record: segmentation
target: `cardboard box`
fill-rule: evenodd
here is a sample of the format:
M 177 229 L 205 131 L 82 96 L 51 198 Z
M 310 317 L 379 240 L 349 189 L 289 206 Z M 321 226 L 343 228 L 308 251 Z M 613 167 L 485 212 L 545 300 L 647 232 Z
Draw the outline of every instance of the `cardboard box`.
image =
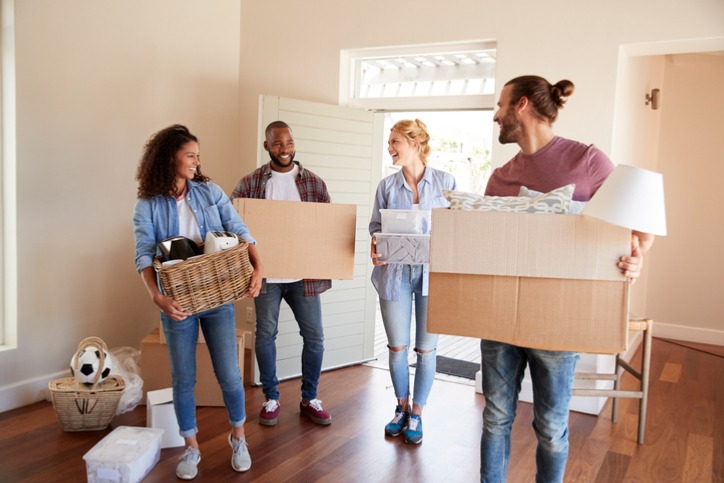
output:
M 435 209 L 432 216 L 434 229 L 432 233 L 428 309 L 428 331 L 438 333 L 483 338 L 531 348 L 614 354 L 627 349 L 629 284 L 615 265 L 619 257 L 630 253 L 630 231 L 590 217 L 580 216 L 468 211 Z
M 82 457 L 86 462 L 87 482 L 106 482 L 135 483 L 141 481 L 151 470 L 160 459 L 160 446 L 163 430 L 148 428 L 124 426 L 119 426 L 107 435 Z
M 172 388 L 164 388 L 166 389 L 155 390 L 147 392 L 146 407 L 147 412 L 146 417 L 146 425 L 150 428 L 162 429 L 164 432 L 161 441 L 161 448 L 179 447 L 184 446 L 185 442 L 184 438 L 180 434 L 180 430 L 175 413 L 173 402 L 173 392 Z
M 264 276 L 271 278 L 299 278 L 349 280 L 354 279 L 354 260 L 356 229 L 356 204 L 314 203 L 240 198 L 234 200 L 234 205 L 256 241 L 258 250 L 264 266 Z
M 430 260 L 430 235 L 409 235 L 382 233 L 376 233 L 376 250 L 381 255 L 378 260 L 389 263 L 416 264 L 427 264 Z
M 155 329 L 141 341 L 141 376 L 144 382 L 143 387 L 145 397 L 149 391 L 171 387 L 171 371 L 167 345 L 160 342 L 159 329 Z M 207 345 L 203 343 L 198 343 L 196 353 L 197 368 L 195 393 L 197 406 L 224 406 L 221 390 L 214 372 Z M 237 351 L 241 375 L 244 369 L 244 347 L 243 332 L 237 328 Z

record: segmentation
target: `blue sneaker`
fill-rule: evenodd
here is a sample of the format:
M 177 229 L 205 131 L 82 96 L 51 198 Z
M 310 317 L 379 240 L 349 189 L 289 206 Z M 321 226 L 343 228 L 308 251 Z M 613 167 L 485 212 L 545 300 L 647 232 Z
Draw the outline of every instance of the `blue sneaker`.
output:
M 401 434 L 407 423 L 409 416 L 409 411 L 404 411 L 403 413 L 401 406 L 397 405 L 395 411 L 395 415 L 391 421 L 385 426 L 385 435 L 395 437 Z
M 412 414 L 409 419 L 406 427 L 403 432 L 404 434 L 404 439 L 405 443 L 412 444 L 419 444 L 422 442 L 423 436 L 422 424 L 420 416 L 415 414 Z

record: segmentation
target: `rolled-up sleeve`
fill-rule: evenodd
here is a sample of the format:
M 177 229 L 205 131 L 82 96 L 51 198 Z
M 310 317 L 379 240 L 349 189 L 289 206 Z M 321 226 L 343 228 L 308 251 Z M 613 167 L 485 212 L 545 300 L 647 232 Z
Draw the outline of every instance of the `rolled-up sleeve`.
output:
M 133 217 L 135 244 L 135 261 L 136 269 L 139 273 L 146 268 L 152 266 L 153 259 L 156 253 L 156 243 L 154 233 L 154 227 L 151 212 L 151 201 L 146 199 L 139 199 L 135 204 Z

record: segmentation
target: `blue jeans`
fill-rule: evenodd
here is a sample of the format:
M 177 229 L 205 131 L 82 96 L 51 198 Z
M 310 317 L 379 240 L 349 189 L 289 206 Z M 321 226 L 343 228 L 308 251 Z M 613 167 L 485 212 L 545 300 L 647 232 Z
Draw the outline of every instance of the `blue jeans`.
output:
M 194 389 L 196 381 L 196 353 L 200 325 L 204 335 L 216 377 L 220 385 L 230 424 L 235 428 L 245 423 L 245 397 L 238 359 L 234 306 L 230 303 L 226 305 L 190 316 L 178 323 L 161 311 L 161 317 L 167 342 L 171 368 L 174 408 L 182 437 L 192 437 L 198 432 L 195 411 L 196 407 Z
M 395 301 L 380 299 L 380 309 L 388 341 L 388 347 L 405 347 L 399 351 L 389 350 L 389 366 L 395 394 L 398 399 L 408 398 L 410 391 L 408 356 L 411 334 L 411 316 L 414 297 L 416 327 L 415 350 L 417 355 L 414 387 L 413 402 L 425 407 L 433 382 L 436 369 L 436 347 L 439 335 L 427 333 L 427 309 L 428 297 L 422 295 L 423 266 L 419 265 L 405 265 L 402 271 L 399 301 Z
M 510 433 L 515 418 L 519 393 L 526 365 L 530 365 L 534 399 L 533 405 L 534 413 L 533 427 L 538 441 L 536 453 L 536 482 L 562 482 L 568 455 L 568 425 L 569 407 L 576 363 L 580 355 L 570 352 L 557 352 L 524 348 L 487 340 L 481 340 L 483 380 L 483 390 L 486 402 L 483 414 L 483 430 L 481 442 L 481 482 L 505 482 L 510 452 Z
M 279 381 L 276 375 L 276 338 L 278 334 L 278 324 L 281 300 L 285 300 L 291 309 L 298 324 L 303 341 L 302 358 L 302 399 L 308 401 L 316 398 L 324 351 L 324 338 L 322 320 L 321 304 L 319 295 L 304 297 L 304 282 L 300 280 L 292 283 L 266 283 L 266 292 L 254 299 L 256 311 L 256 334 L 255 349 L 263 391 L 267 399 L 279 399 L 278 385 Z

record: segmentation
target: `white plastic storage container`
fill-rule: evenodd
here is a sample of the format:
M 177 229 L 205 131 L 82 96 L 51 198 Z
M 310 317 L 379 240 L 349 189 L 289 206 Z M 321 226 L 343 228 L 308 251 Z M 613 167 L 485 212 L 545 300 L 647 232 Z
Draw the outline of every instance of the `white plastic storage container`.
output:
M 429 234 L 431 225 L 431 210 L 411 210 L 389 209 L 380 209 L 381 217 L 382 233 L 395 234 Z
M 412 264 L 427 264 L 430 260 L 430 235 L 413 235 L 382 233 L 375 233 L 377 252 L 381 255 L 377 260 L 389 263 Z
M 133 483 L 140 482 L 151 470 L 160 459 L 161 440 L 164 429 L 124 426 L 119 426 L 107 435 L 82 457 L 86 462 L 87 478 L 89 483 Z

